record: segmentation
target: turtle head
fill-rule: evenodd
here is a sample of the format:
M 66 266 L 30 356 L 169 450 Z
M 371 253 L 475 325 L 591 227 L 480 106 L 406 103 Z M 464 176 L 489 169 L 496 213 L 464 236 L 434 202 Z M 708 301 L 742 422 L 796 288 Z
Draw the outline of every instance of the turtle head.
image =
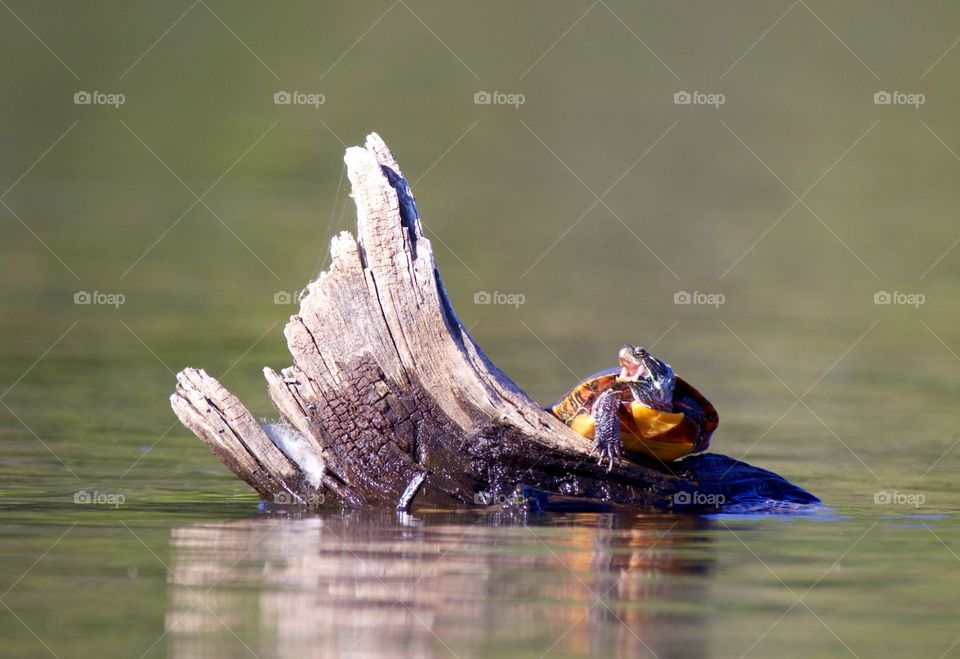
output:
M 675 376 L 673 370 L 669 365 L 655 357 L 642 347 L 626 344 L 620 349 L 619 358 L 621 369 L 618 380 L 629 384 L 639 402 L 658 409 L 670 409 L 672 405 L 672 399 L 675 381 Z
M 646 349 L 642 347 L 626 344 L 620 349 L 619 356 L 619 362 L 621 366 L 620 380 L 628 382 L 635 382 L 650 376 L 657 360 Z

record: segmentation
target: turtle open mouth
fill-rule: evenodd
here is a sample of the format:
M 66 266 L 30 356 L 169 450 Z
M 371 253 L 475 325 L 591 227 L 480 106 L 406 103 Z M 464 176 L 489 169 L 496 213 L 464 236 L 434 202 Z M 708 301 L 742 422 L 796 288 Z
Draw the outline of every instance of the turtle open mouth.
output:
M 619 377 L 620 381 L 638 381 L 642 378 L 651 376 L 648 368 L 643 362 L 637 361 L 631 352 L 627 350 L 621 350 L 619 357 L 619 362 L 622 368 Z

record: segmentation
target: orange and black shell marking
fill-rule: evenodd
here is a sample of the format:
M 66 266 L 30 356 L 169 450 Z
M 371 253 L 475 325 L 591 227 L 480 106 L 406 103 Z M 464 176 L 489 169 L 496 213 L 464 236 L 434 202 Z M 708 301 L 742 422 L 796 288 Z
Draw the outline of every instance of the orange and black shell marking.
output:
M 645 454 L 666 462 L 689 454 L 703 451 L 708 448 L 711 436 L 720 421 L 714 406 L 695 388 L 680 377 L 676 377 L 671 411 L 663 411 L 650 408 L 635 401 L 626 382 L 617 381 L 620 369 L 614 368 L 593 375 L 575 387 L 570 393 L 548 409 L 558 418 L 583 436 L 592 439 L 596 423 L 593 414 L 593 406 L 600 394 L 612 387 L 620 390 L 619 424 L 625 453 Z

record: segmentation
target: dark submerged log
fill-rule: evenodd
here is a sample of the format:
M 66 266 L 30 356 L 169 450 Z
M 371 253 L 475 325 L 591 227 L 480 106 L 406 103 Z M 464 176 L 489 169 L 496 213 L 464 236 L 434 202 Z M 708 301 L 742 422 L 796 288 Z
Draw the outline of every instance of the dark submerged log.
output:
M 659 510 L 776 509 L 783 504 L 816 504 L 817 498 L 772 473 L 719 455 L 699 455 L 666 465 L 620 461 L 609 474 L 589 455 L 591 443 L 542 409 L 488 359 L 454 314 L 436 266 L 431 244 L 424 235 L 414 198 L 399 166 L 379 136 L 371 134 L 364 147 L 348 148 L 345 159 L 357 209 L 357 238 L 345 232 L 331 240 L 331 266 L 303 290 L 298 311 L 284 329 L 294 364 L 278 372 L 264 368 L 271 400 L 287 428 L 262 428 L 238 399 L 202 370 L 184 369 L 170 402 L 176 414 L 229 468 L 268 501 L 309 505 L 334 499 L 347 506 L 484 505 L 509 499 L 535 509 L 568 508 L 578 500 L 588 507 L 630 506 Z

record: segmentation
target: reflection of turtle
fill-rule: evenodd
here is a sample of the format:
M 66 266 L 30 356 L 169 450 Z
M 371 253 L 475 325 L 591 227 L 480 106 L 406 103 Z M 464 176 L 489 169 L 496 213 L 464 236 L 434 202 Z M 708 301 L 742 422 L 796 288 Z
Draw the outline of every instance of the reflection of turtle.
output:
M 548 410 L 579 433 L 594 440 L 594 451 L 599 452 L 599 465 L 607 458 L 611 470 L 615 459 L 624 452 L 650 455 L 662 461 L 670 461 L 688 454 L 705 450 L 718 423 L 718 415 L 714 406 L 693 387 L 675 374 L 670 366 L 649 354 L 645 349 L 627 344 L 619 352 L 620 367 L 600 372 L 586 379 Z

